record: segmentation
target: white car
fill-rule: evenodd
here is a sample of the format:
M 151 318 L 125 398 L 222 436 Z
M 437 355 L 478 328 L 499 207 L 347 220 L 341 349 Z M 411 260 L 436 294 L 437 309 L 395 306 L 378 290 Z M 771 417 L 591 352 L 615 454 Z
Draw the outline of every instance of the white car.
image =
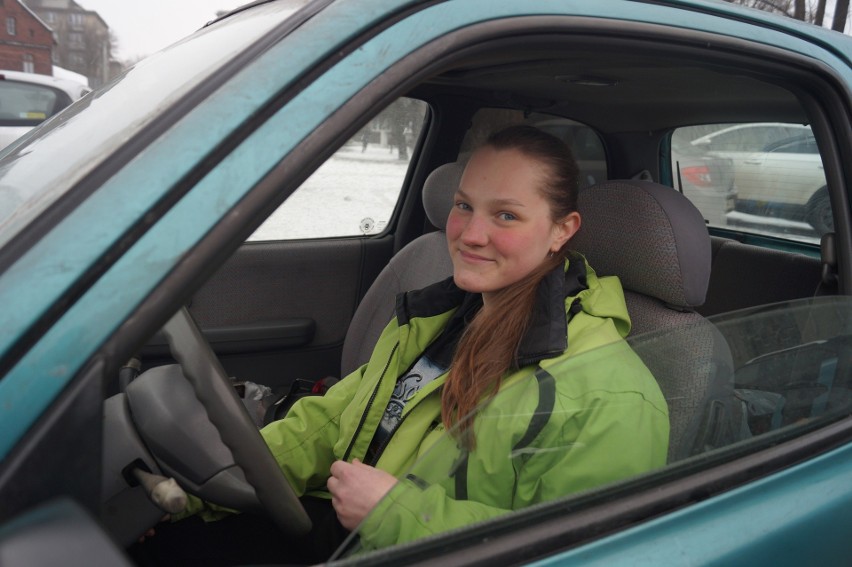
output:
M 727 127 L 694 139 L 691 144 L 713 155 L 732 159 L 737 195 L 736 209 L 740 213 L 788 224 L 794 229 L 794 223 L 807 224 L 819 235 L 833 231 L 833 221 L 827 193 L 823 166 L 811 128 L 807 125 L 783 123 L 746 123 Z
M 46 75 L 16 71 L 0 70 L 0 148 L 4 148 L 34 127 L 80 98 L 91 90 L 87 85 L 73 81 Z

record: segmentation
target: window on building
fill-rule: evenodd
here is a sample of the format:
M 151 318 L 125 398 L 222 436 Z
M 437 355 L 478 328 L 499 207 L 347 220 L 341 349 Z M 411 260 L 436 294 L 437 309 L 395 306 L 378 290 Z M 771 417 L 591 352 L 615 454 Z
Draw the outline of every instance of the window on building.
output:
M 55 23 L 56 21 L 56 14 L 53 12 L 46 12 L 44 15 L 44 19 L 46 23 L 51 24 Z
M 33 55 L 29 54 L 23 54 L 22 59 L 22 68 L 24 72 L 33 73 L 35 72 L 34 63 L 34 59 Z
M 71 32 L 68 36 L 69 47 L 76 48 L 84 48 L 85 44 L 84 35 L 79 32 Z
M 68 22 L 72 28 L 82 28 L 84 24 L 84 14 L 78 13 L 70 13 L 68 16 Z
M 10 16 L 6 18 L 6 22 L 7 34 L 11 36 L 16 35 L 16 19 Z

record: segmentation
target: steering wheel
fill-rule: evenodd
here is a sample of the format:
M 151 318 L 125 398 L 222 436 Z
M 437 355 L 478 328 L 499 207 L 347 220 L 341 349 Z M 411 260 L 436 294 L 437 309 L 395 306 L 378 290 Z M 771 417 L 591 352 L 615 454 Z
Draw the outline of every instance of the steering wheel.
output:
M 303 535 L 311 529 L 311 523 L 300 501 L 293 490 L 236 393 L 226 373 L 189 313 L 184 306 L 166 324 L 163 329 L 175 358 L 180 365 L 185 376 L 192 386 L 198 399 L 204 407 L 210 420 L 218 431 L 224 443 L 231 451 L 235 462 L 242 470 L 247 481 L 254 489 L 258 499 L 281 530 L 291 535 Z

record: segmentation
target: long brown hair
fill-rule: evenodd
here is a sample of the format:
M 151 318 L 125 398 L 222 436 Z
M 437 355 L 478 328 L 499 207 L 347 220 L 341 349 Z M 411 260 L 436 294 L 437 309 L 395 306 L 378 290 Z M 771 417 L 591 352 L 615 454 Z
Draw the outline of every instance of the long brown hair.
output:
M 517 365 L 518 347 L 529 325 L 539 283 L 552 270 L 564 263 L 568 242 L 560 250 L 544 259 L 542 264 L 521 280 L 496 292 L 489 299 L 489 308 L 480 310 L 468 326 L 458 344 L 442 394 L 442 420 L 448 429 L 458 422 L 459 426 L 458 436 L 462 444 L 470 450 L 475 446 L 471 420 L 466 418 L 486 396 L 493 396 L 498 392 L 503 375 Z M 515 150 L 540 163 L 544 172 L 538 189 L 549 202 L 552 222 L 558 222 L 577 209 L 578 168 L 570 150 L 561 140 L 534 127 L 522 125 L 507 128 L 491 135 L 483 146 L 499 150 Z

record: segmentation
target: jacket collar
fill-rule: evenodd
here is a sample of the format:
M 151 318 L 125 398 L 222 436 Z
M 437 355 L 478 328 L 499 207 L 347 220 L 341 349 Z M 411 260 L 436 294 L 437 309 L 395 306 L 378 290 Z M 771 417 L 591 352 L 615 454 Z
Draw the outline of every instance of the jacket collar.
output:
M 588 287 L 586 276 L 586 265 L 583 257 L 576 253 L 569 252 L 565 265 L 556 268 L 546 275 L 539 285 L 531 322 L 519 346 L 517 361 L 518 367 L 536 364 L 542 360 L 562 354 L 567 348 L 567 323 L 579 309 L 579 300 L 575 299 L 570 305 L 566 307 L 566 298 L 575 296 Z
M 575 298 L 570 305 L 566 306 L 566 298 L 575 296 L 588 287 L 586 262 L 582 256 L 570 251 L 565 265 L 556 267 L 544 277 L 538 288 L 531 321 L 518 349 L 517 366 L 524 367 L 561 354 L 567 349 L 567 324 L 571 317 L 580 310 L 579 299 Z M 437 362 L 446 362 L 447 367 L 463 330 L 482 305 L 481 294 L 468 293 L 456 286 L 451 276 L 445 280 L 419 290 L 403 293 L 397 297 L 396 313 L 399 324 L 404 325 L 414 318 L 436 316 L 458 308 L 442 332 L 442 336 L 436 339 L 427 351 L 430 357 Z

